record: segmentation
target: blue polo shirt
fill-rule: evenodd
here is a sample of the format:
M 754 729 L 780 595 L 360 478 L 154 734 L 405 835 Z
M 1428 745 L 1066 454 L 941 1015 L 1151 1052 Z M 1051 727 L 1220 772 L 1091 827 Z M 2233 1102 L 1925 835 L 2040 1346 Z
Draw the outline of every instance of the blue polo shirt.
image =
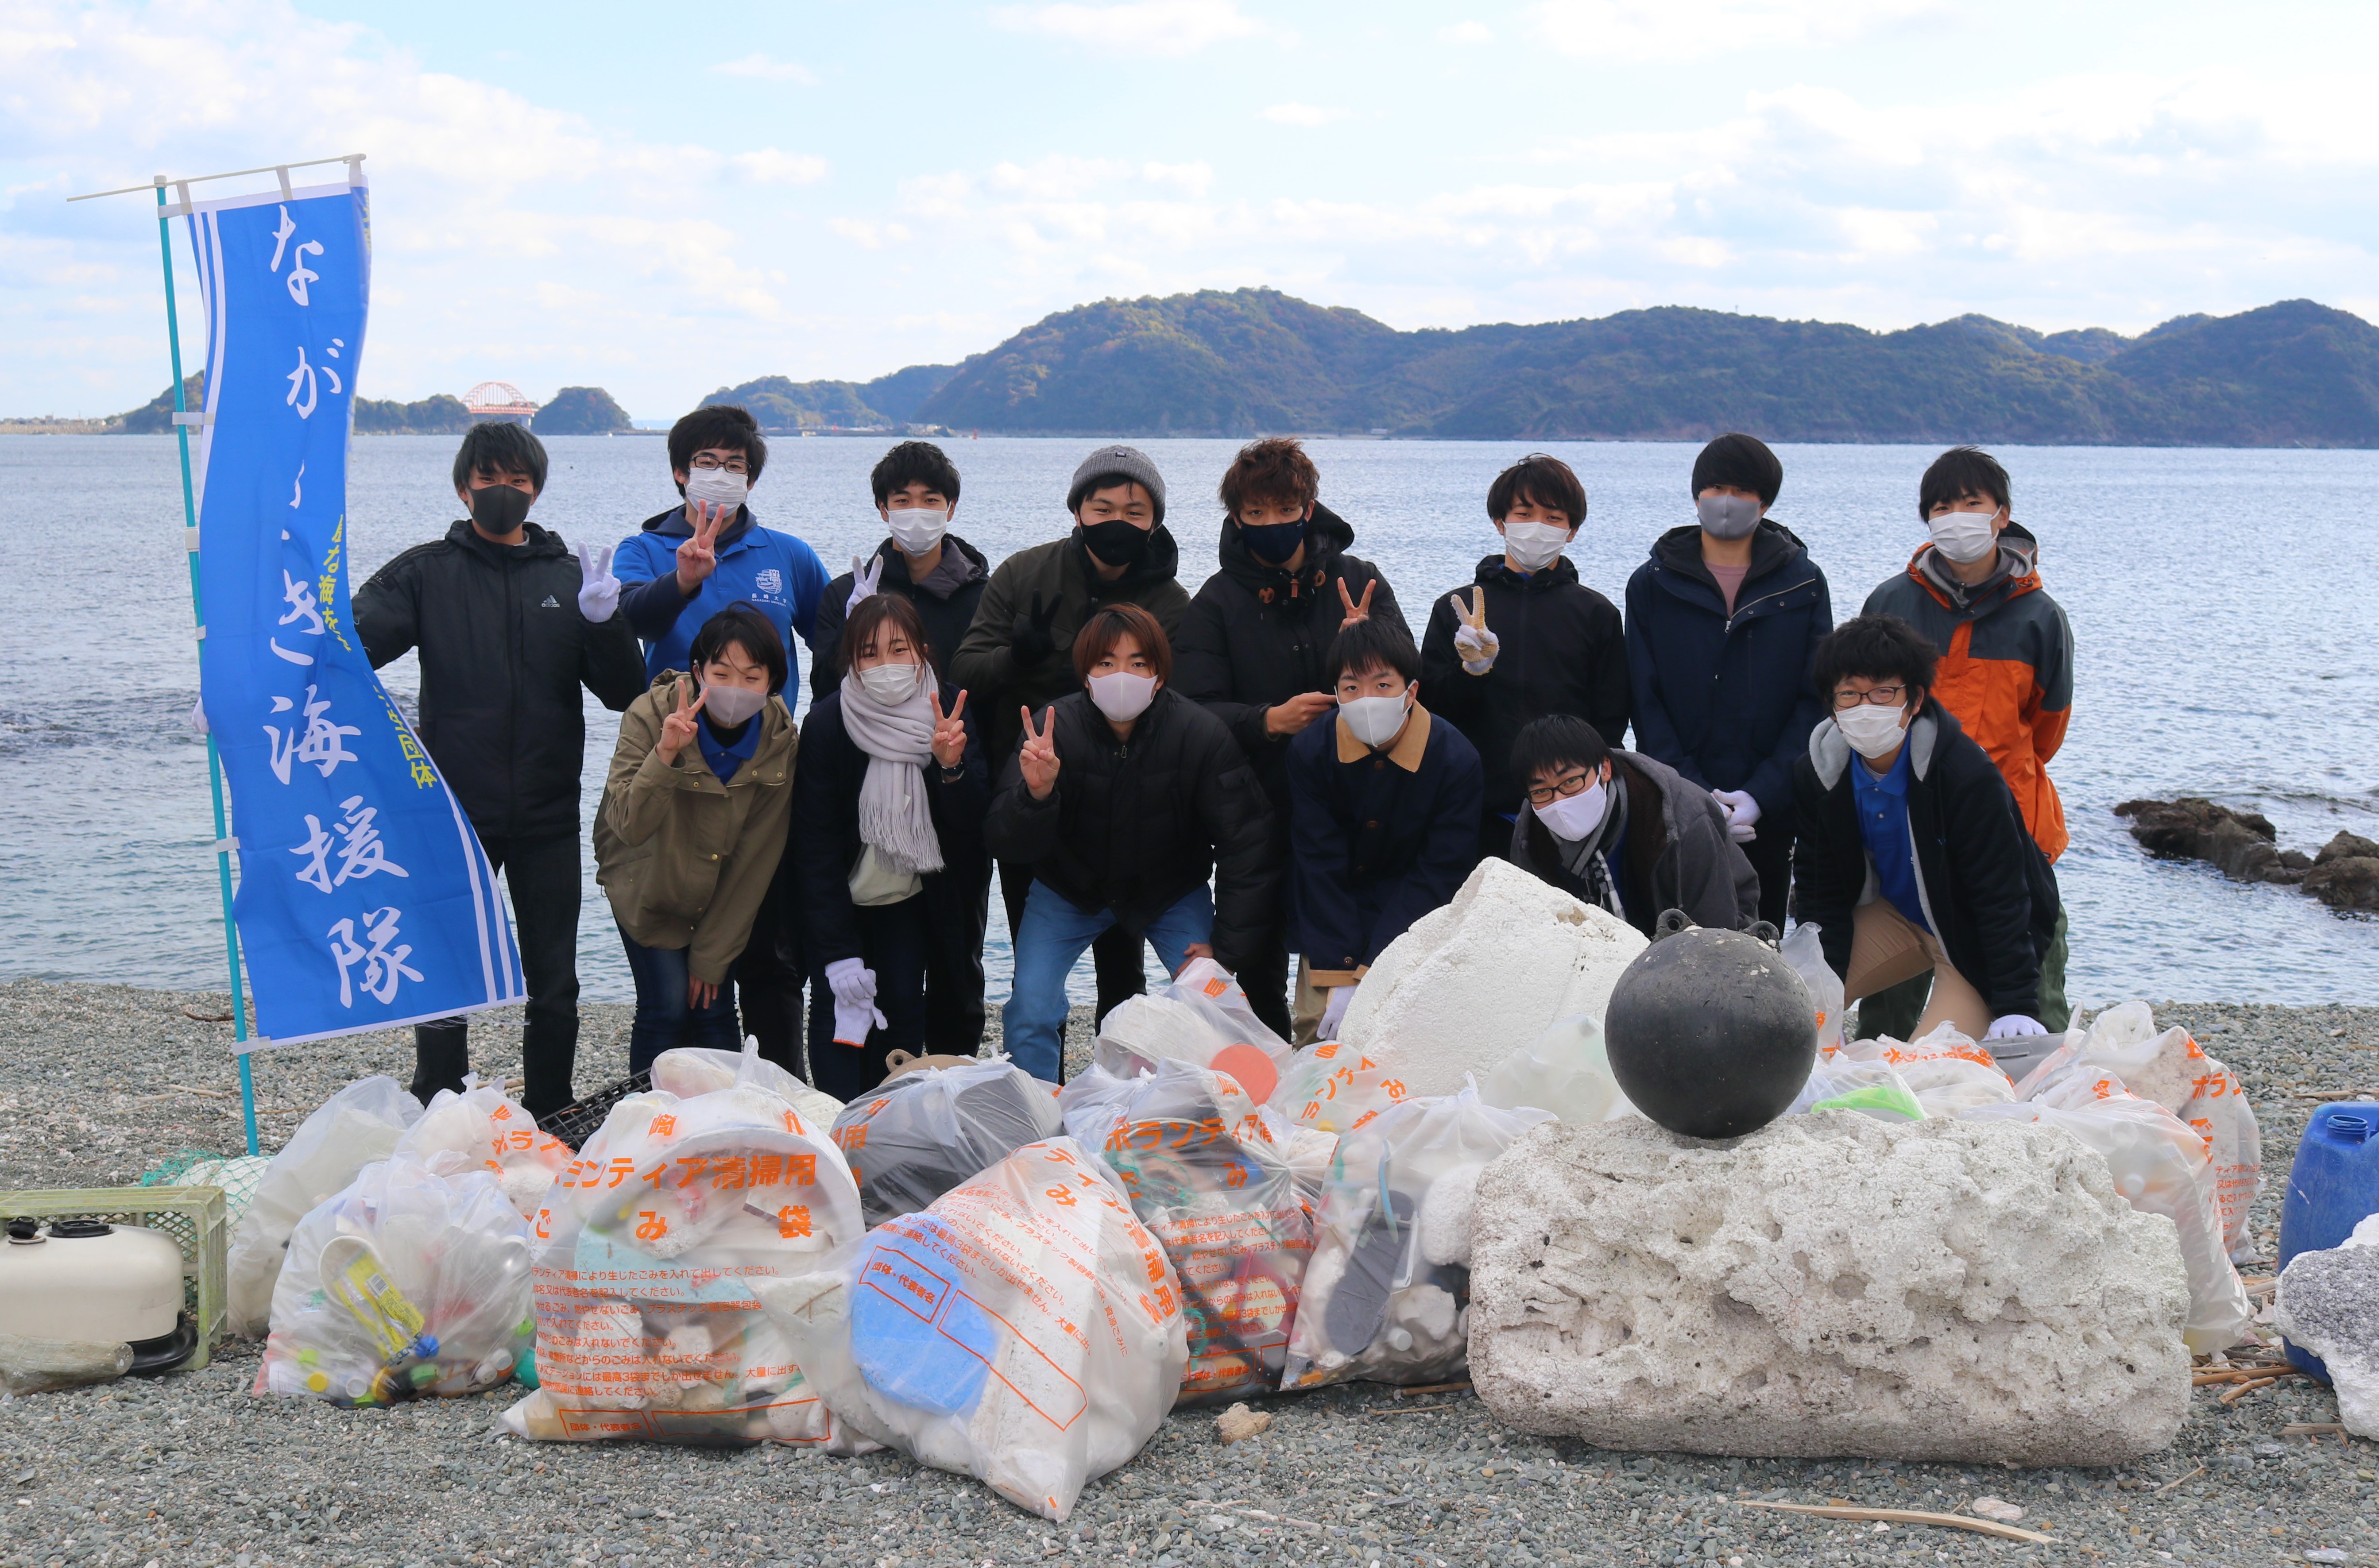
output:
M 760 727 L 759 718 L 766 714 L 762 714 L 745 721 L 736 741 L 731 744 L 722 742 L 714 730 L 707 714 L 704 715 L 696 727 L 701 754 L 708 766 L 723 784 L 731 782 L 742 765 L 755 754 Z
M 1879 890 L 1902 915 L 1923 931 L 1931 931 L 1920 899 L 1908 819 L 1907 792 L 1912 773 L 1911 748 L 1904 743 L 1891 769 L 1878 778 L 1860 757 L 1854 756 L 1850 766 L 1857 819 L 1863 839 L 1875 868 Z

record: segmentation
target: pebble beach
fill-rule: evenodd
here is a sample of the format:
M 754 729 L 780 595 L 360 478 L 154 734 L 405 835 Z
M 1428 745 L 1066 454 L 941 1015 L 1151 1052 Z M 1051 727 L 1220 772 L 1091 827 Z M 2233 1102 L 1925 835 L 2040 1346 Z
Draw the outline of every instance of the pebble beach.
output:
M 744 1451 L 526 1443 L 497 1427 L 515 1391 L 369 1412 L 249 1394 L 259 1347 L 234 1340 L 201 1371 L 0 1402 L 0 1562 L 46 1565 L 516 1564 L 562 1568 L 694 1561 L 812 1565 L 1008 1563 L 1706 1564 L 2379 1562 L 2379 1453 L 2334 1431 L 2336 1402 L 2325 1387 L 2294 1378 L 2221 1405 L 2219 1385 L 2198 1390 L 2171 1448 L 2132 1466 L 2029 1470 L 1868 1461 L 1767 1461 L 1618 1453 L 1508 1431 L 1464 1388 L 1416 1394 L 1359 1383 L 1261 1402 L 1270 1430 L 1225 1447 L 1213 1411 L 1176 1412 L 1137 1460 L 1091 1485 L 1064 1526 L 1024 1514 L 969 1478 L 922 1468 L 890 1453 L 843 1460 L 770 1444 Z M 0 1189 L 128 1185 L 163 1158 L 184 1151 L 240 1152 L 241 1127 L 227 995 L 20 980 L 0 985 L 0 1057 L 21 1065 L 0 1091 Z M 2276 1246 L 2279 1186 L 2309 1112 L 2325 1100 L 2379 1097 L 2379 1008 L 2165 1004 L 2156 1009 L 2239 1073 L 2259 1115 L 2266 1164 L 2254 1228 L 2264 1276 Z M 256 1056 L 260 1139 L 270 1152 L 332 1091 L 364 1073 L 409 1071 L 410 1037 L 380 1033 Z M 1828 1520 L 1757 1503 L 1838 1504 L 1974 1514 L 1978 1497 L 2022 1508 L 2018 1527 L 2054 1538 L 2039 1545 L 1938 1526 Z M 586 1007 L 577 1088 L 587 1092 L 624 1071 L 627 1007 Z M 475 1066 L 489 1075 L 517 1072 L 517 1015 L 475 1019 Z M 1068 1053 L 1079 1058 L 1090 1032 L 1078 1009 Z

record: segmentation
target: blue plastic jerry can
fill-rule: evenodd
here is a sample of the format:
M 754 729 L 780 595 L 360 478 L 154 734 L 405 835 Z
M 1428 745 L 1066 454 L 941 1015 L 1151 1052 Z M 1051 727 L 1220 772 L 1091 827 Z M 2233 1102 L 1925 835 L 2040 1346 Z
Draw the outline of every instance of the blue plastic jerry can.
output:
M 2278 1262 L 2282 1271 L 2298 1253 L 2333 1248 L 2344 1242 L 2361 1220 L 2379 1211 L 2379 1102 L 2325 1104 L 2313 1113 L 2292 1164 L 2283 1200 Z M 2319 1358 L 2289 1343 L 2286 1352 L 2293 1364 L 2326 1381 L 2327 1371 Z

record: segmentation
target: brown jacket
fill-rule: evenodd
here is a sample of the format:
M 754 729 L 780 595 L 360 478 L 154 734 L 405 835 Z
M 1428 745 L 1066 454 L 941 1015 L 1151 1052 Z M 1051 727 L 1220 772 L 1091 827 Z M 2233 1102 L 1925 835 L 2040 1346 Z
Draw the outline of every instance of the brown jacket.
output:
M 723 786 L 702 755 L 698 742 L 686 745 L 670 764 L 656 750 L 665 714 L 675 709 L 684 673 L 665 670 L 625 712 L 592 837 L 598 872 L 622 931 L 645 947 L 689 948 L 692 977 L 720 984 L 744 945 L 780 857 L 789 826 L 797 733 L 781 698 L 770 701 L 755 721 L 763 727 L 755 752 Z

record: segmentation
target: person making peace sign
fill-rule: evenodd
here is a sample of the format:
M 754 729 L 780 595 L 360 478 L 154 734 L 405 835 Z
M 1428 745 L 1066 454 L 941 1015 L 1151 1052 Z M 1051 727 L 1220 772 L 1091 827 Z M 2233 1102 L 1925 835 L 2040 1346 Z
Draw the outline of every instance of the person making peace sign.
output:
M 819 1090 L 847 1102 L 881 1083 L 888 1053 L 974 1055 L 983 1032 L 984 982 L 981 953 L 991 874 L 982 830 L 989 799 L 987 762 L 966 693 L 941 681 L 920 613 L 906 596 L 887 592 L 861 599 L 843 624 L 838 688 L 814 702 L 803 723 L 795 798 L 801 828 L 790 851 L 811 975 L 808 1040 L 810 1080 Z

